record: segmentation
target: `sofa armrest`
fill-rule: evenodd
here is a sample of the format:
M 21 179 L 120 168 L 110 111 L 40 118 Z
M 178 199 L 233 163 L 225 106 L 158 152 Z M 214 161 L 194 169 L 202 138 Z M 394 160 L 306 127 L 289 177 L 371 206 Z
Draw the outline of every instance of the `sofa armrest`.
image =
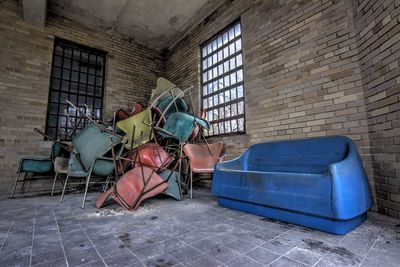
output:
M 225 171 L 234 170 L 244 170 L 247 163 L 245 162 L 245 158 L 247 158 L 248 151 L 247 153 L 247 151 L 240 156 L 234 159 L 230 160 L 224 160 L 225 156 L 226 155 L 222 156 L 220 162 L 215 166 L 215 170 Z
M 348 152 L 345 159 L 339 162 L 334 163 L 329 166 L 329 170 L 332 181 L 332 198 L 334 214 L 337 219 L 351 219 L 363 213 L 372 207 L 372 198 L 367 176 L 365 172 L 364 166 L 359 155 L 356 147 L 352 140 L 348 139 Z

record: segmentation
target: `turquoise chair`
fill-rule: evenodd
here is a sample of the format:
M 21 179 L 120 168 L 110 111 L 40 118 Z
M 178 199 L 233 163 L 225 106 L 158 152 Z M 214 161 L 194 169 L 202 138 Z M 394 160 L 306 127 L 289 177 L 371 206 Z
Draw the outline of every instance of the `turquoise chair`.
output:
M 71 177 L 85 179 L 85 182 L 77 182 L 72 184 L 85 184 L 85 190 L 82 204 L 82 208 L 84 208 L 88 189 L 92 175 L 100 177 L 109 177 L 114 172 L 114 162 L 112 157 L 105 157 L 106 153 L 116 146 L 121 146 L 117 155 L 121 155 L 123 148 L 122 138 L 118 136 L 104 131 L 94 124 L 90 124 L 80 131 L 77 134 L 73 139 L 72 144 L 74 150 L 69 159 L 68 166 L 68 171 L 60 201 L 62 203 L 68 182 Z M 108 178 L 107 181 L 101 183 L 108 183 Z
M 168 169 L 162 171 L 159 175 L 167 184 L 168 182 L 168 189 L 161 193 L 168 196 L 169 196 L 179 201 L 183 199 L 181 188 L 179 181 L 179 174 L 177 171 L 173 171 Z
M 182 142 L 188 141 L 191 136 L 197 125 L 204 128 L 209 129 L 209 123 L 205 120 L 189 114 L 181 112 L 173 112 L 168 118 L 162 128 L 156 128 L 159 134 L 164 137 L 168 137 L 176 139 Z
M 187 112 L 189 108 L 188 107 L 185 101 L 180 97 L 174 97 L 171 95 L 163 99 L 158 102 L 157 107 L 162 113 L 166 120 L 172 113 L 177 112 Z
M 51 149 L 51 153 L 50 157 L 25 157 L 20 160 L 18 168 L 14 186 L 11 194 L 11 198 L 14 197 L 17 185 L 22 182 L 22 192 L 24 191 L 25 183 L 29 180 L 33 180 L 30 178 L 27 179 L 27 173 L 31 173 L 35 175 L 45 175 L 53 173 L 53 164 L 55 157 L 60 156 L 62 152 L 62 148 L 60 144 L 54 143 Z M 24 176 L 22 180 L 19 179 L 21 173 L 24 173 Z

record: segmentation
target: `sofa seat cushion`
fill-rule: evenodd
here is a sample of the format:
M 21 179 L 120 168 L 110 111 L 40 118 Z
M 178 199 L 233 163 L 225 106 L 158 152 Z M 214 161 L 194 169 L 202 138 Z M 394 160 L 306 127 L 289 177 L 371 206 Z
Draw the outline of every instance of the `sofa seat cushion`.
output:
M 331 182 L 330 177 L 326 174 L 299 173 L 277 172 L 263 172 L 241 171 L 224 171 L 219 173 L 218 187 L 214 187 L 213 193 L 221 197 L 232 198 L 243 201 L 288 210 L 300 212 L 329 218 L 333 217 L 331 197 Z

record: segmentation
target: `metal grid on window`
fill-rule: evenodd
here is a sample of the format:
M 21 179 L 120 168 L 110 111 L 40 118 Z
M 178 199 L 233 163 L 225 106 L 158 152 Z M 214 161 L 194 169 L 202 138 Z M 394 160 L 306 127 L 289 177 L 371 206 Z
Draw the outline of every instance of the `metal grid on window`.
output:
M 101 119 L 102 115 L 104 90 L 105 64 L 105 60 L 106 52 L 77 44 L 57 38 L 56 37 L 54 46 L 48 106 L 46 125 L 46 134 L 51 137 L 66 140 L 70 138 L 69 134 L 75 129 L 82 129 L 88 121 L 83 119 L 80 113 L 66 103 L 67 98 L 83 112 L 87 114 L 93 113 L 97 118 Z
M 245 133 L 245 115 L 244 94 L 243 71 L 242 43 L 240 22 L 236 22 L 217 35 L 201 47 L 202 71 L 202 105 L 211 126 L 207 136 L 235 133 Z

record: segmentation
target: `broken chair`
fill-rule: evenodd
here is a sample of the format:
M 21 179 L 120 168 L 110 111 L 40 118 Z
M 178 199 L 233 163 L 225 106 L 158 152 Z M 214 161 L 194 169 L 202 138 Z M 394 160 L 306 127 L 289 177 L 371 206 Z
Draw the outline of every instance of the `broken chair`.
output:
M 120 177 L 113 187 L 100 195 L 96 202 L 96 207 L 101 208 L 110 198 L 117 202 L 119 205 L 128 210 L 136 210 L 141 203 L 146 199 L 154 196 L 164 191 L 168 188 L 168 184 L 153 170 L 150 168 L 141 166 L 143 167 L 136 167 Z

